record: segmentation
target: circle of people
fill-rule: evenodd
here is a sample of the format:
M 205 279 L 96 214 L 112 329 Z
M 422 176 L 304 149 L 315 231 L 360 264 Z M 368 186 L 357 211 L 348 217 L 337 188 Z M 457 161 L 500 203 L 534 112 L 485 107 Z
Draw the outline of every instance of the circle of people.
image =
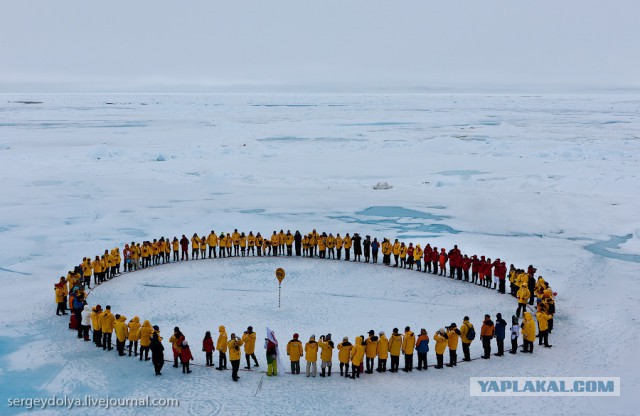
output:
M 381 242 L 368 236 L 319 233 L 315 230 L 303 236 L 299 231 L 274 233 L 270 238 L 236 231 L 217 235 L 213 230 L 205 238 L 194 234 L 191 239 L 174 237 L 171 241 L 163 237 L 141 243 L 126 244 L 121 253 L 118 247 L 92 259 L 88 257 L 54 285 L 58 315 L 67 315 L 67 310 L 72 312 L 69 327 L 77 331 L 77 337 L 88 342 L 90 330 L 95 346 L 106 350 L 113 350 L 112 333 L 116 335 L 116 348 L 120 356 L 132 355 L 153 363 L 156 375 L 160 375 L 165 361 L 160 328 L 146 320 L 142 324 L 136 315 L 128 322 L 124 315 L 112 313 L 110 305 L 89 307 L 87 301 L 93 275 L 94 287 L 121 274 L 167 263 L 219 257 L 288 256 L 341 260 L 344 251 L 344 260 L 358 262 L 377 263 L 381 251 L 383 265 L 437 275 L 472 283 L 505 294 L 507 267 L 499 258 L 494 261 L 484 256 L 462 254 L 456 245 L 449 252 L 444 248 L 408 244 L 383 238 Z M 336 346 L 331 335 L 311 336 L 303 346 L 297 332 L 285 346 L 292 374 L 300 374 L 300 358 L 305 357 L 307 377 L 316 376 L 319 350 L 321 363 L 321 377 L 331 376 L 333 352 L 337 348 L 341 376 L 357 379 L 361 373 L 386 372 L 388 358 L 390 362 L 389 373 L 399 371 L 400 355 L 404 356 L 404 372 L 413 371 L 413 354 L 417 355 L 417 370 L 426 370 L 430 338 L 424 327 L 417 336 L 407 326 L 402 334 L 395 327 L 388 339 L 384 331 L 357 336 L 352 344 L 346 335 Z M 508 272 L 511 296 L 516 297 L 518 305 L 510 325 L 511 354 L 517 354 L 519 337 L 523 340 L 521 353 L 532 353 L 536 336 L 539 345 L 550 348 L 548 337 L 552 330 L 556 295 L 542 276 L 535 279 L 536 268 L 531 265 L 526 270 L 517 268 L 512 264 Z M 213 351 L 218 351 L 218 370 L 227 370 L 227 351 L 231 362 L 232 380 L 237 381 L 243 347 L 247 370 L 259 366 L 255 353 L 256 335 L 251 326 L 241 335 L 228 334 L 221 324 L 216 344 L 208 330 L 202 342 L 207 367 L 213 367 Z M 463 361 L 471 361 L 470 346 L 477 334 L 473 325 L 465 315 L 460 328 L 454 323 L 435 332 L 436 369 L 443 369 L 445 350 L 449 350 L 448 368 L 457 366 L 457 350 L 460 341 L 463 352 Z M 484 359 L 491 358 L 491 342 L 495 337 L 498 351 L 494 356 L 503 356 L 507 323 L 498 312 L 495 324 L 489 315 L 485 315 L 480 332 Z M 184 374 L 192 373 L 189 366 L 193 358 L 190 347 L 178 326 L 169 339 L 172 346 L 173 366 L 177 368 L 180 361 Z M 279 346 L 274 333 L 267 328 L 265 343 L 268 376 L 278 375 Z M 526 309 L 535 302 L 537 306 L 536 318 L 538 330 L 537 336 L 533 314 Z M 523 321 L 518 320 L 523 312 Z

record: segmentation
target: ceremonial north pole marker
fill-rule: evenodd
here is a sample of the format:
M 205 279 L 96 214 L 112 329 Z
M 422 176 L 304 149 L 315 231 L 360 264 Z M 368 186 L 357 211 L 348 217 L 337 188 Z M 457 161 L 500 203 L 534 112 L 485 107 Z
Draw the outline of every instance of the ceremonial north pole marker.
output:
M 279 283 L 279 301 L 278 306 L 280 309 L 281 301 L 281 284 L 286 274 L 285 275 L 285 271 L 283 268 L 279 268 L 277 269 L 276 269 L 275 273 Z

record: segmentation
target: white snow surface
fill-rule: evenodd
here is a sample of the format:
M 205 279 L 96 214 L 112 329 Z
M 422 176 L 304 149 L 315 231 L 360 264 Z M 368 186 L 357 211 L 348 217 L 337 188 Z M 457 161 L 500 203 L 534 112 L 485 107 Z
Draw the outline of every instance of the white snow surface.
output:
M 179 414 L 398 414 L 402 413 L 467 414 L 637 414 L 638 363 L 640 246 L 638 242 L 640 194 L 640 97 L 633 95 L 380 95 L 161 94 L 79 95 L 0 95 L 0 178 L 2 182 L 0 276 L 4 290 L 0 311 L 0 368 L 1 414 L 18 414 L 27 410 L 7 407 L 7 398 L 59 395 L 105 397 L 178 397 L 181 401 Z M 370 265 L 292 258 L 202 260 L 156 267 L 114 279 L 91 293 L 90 304 L 111 304 L 114 312 L 149 320 L 161 326 L 169 359 L 168 337 L 174 325 L 183 328 L 198 364 L 188 376 L 169 366 L 156 378 L 150 364 L 108 353 L 77 340 L 64 318 L 55 316 L 53 284 L 83 258 L 127 242 L 231 230 L 270 233 L 274 230 L 352 232 L 450 248 L 457 243 L 464 253 L 497 257 L 523 268 L 533 263 L 558 293 L 552 349 L 536 348 L 534 354 L 479 360 L 438 371 L 362 376 L 359 381 L 284 375 L 271 379 L 258 372 L 242 373 L 239 383 L 232 383 L 229 373 L 206 369 L 200 341 L 208 329 L 217 337 L 218 324 L 237 334 L 251 324 L 258 332 L 257 354 L 263 370 L 266 366 L 261 342 L 266 325 L 275 331 L 283 347 L 294 331 L 303 339 L 331 332 L 335 340 L 408 325 L 433 331 L 468 314 L 479 329 L 483 314 L 501 312 L 507 321 L 515 311 L 514 299 L 489 290 L 440 277 Z M 470 376 L 620 376 L 623 394 L 618 398 L 470 398 Z M 90 414 L 167 414 L 168 408 L 120 408 L 111 410 L 91 409 Z M 286 268 L 281 309 L 277 309 L 276 267 Z M 371 188 L 379 181 L 394 185 L 383 193 Z M 65 409 L 48 409 L 41 414 L 65 414 Z M 475 341 L 471 353 L 478 357 L 481 345 Z M 20 104 L 21 100 L 43 101 L 39 104 Z M 429 363 L 436 361 L 432 342 Z

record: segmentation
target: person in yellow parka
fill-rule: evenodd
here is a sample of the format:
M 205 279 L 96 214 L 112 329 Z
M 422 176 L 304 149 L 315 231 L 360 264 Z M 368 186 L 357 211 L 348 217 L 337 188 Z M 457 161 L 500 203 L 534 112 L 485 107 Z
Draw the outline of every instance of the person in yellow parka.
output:
M 399 333 L 398 328 L 394 328 L 391 337 L 389 341 L 389 351 L 391 358 L 391 365 L 390 372 L 394 373 L 398 371 L 399 367 L 399 360 L 403 342 L 402 337 Z
M 347 336 L 344 336 L 342 342 L 337 346 L 338 350 L 338 357 L 340 365 L 340 375 L 342 376 L 349 377 L 349 371 L 350 355 L 353 345 L 349 341 Z
M 247 252 L 247 256 L 252 255 L 250 256 L 255 256 L 256 237 L 253 235 L 252 231 L 250 231 L 247 237 L 247 244 L 248 248 Z
M 138 332 L 138 336 L 140 344 L 140 361 L 142 361 L 144 355 L 144 360 L 146 361 L 150 360 L 149 356 L 151 337 L 154 330 L 153 329 L 149 321 L 145 320 L 140 328 Z
M 384 331 L 379 331 L 379 339 L 377 344 L 376 353 L 378 357 L 378 363 L 376 371 L 381 372 L 386 372 L 386 365 L 389 353 L 389 341 L 386 336 Z
M 240 364 L 240 357 L 241 355 L 240 348 L 243 344 L 243 341 L 233 333 L 232 333 L 230 337 L 231 338 L 227 345 L 229 350 L 229 359 L 231 363 L 232 367 L 232 381 L 239 381 L 238 372 Z
M 241 235 L 236 228 L 234 231 L 231 236 L 232 243 L 234 248 L 234 256 L 239 256 L 239 250 Z
M 57 305 L 56 315 L 68 315 L 65 311 L 65 301 L 66 285 L 67 284 L 63 283 L 64 277 L 61 277 L 60 282 L 54 285 L 55 297 L 55 301 Z
M 437 365 L 433 368 L 439 369 L 443 369 L 443 356 L 448 344 L 447 335 L 444 328 L 440 328 L 433 337 L 436 343 L 435 348 L 437 361 Z
M 463 322 L 460 328 L 460 338 L 462 343 L 463 351 L 464 356 L 463 361 L 471 361 L 470 356 L 470 346 L 472 342 L 475 337 L 475 330 L 474 325 L 470 323 L 468 315 L 463 318 Z M 474 336 L 470 338 L 472 332 Z
M 221 325 L 219 327 L 219 336 L 217 340 L 216 347 L 218 351 L 219 355 L 219 363 L 218 370 L 227 369 L 227 355 L 226 357 L 228 343 L 228 339 L 225 326 Z
M 404 338 L 403 336 L 402 352 L 405 357 L 405 366 L 403 370 L 405 372 L 411 372 L 413 367 L 413 354 L 415 347 L 415 334 L 411 331 L 409 325 L 405 329 Z
M 116 345 L 119 356 L 123 356 L 125 355 L 124 351 L 125 343 L 128 337 L 128 327 L 126 323 L 126 317 L 123 315 L 116 315 L 116 321 L 114 325 L 114 329 L 116 334 Z
M 423 251 L 421 248 L 420 244 L 417 244 L 414 250 L 413 257 L 414 257 L 414 261 L 416 265 L 416 270 L 421 272 L 422 268 L 421 261 L 422 259 Z
M 249 326 L 245 332 L 243 333 L 242 340 L 244 344 L 244 349 L 247 365 L 244 369 L 250 369 L 251 367 L 250 359 L 253 358 L 255 368 L 259 366 L 255 353 L 256 334 L 253 330 L 252 326 Z
M 399 260 L 401 244 L 396 238 L 392 247 L 392 252 L 394 256 L 394 259 L 395 263 L 393 267 L 399 267 Z
M 310 241 L 310 236 L 308 235 L 303 235 L 301 243 L 303 251 L 303 256 L 306 257 L 308 256 Z
M 136 357 L 138 354 L 138 343 L 140 339 L 139 336 L 139 330 L 141 326 L 138 316 L 134 316 L 128 324 L 128 334 L 129 332 L 128 339 L 129 343 L 128 344 L 128 355 L 131 356 L 132 354 L 132 345 Z
M 318 233 L 317 234 L 316 229 L 313 229 L 310 235 L 310 247 L 312 251 L 312 255 L 318 255 L 317 251 L 317 247 L 318 241 L 320 237 Z
M 218 239 L 219 245 L 219 254 L 220 258 L 222 258 L 226 257 L 226 249 L 227 241 L 226 237 L 224 233 L 221 233 Z
M 553 318 L 548 313 L 544 312 L 540 304 L 538 307 L 538 312 L 536 313 L 536 317 L 538 322 L 539 330 L 539 345 L 543 345 L 547 348 L 551 348 L 553 346 L 549 344 L 548 338 L 549 330 L 548 321 Z
M 526 307 L 529 300 L 531 294 L 528 288 L 528 283 L 524 282 L 521 286 L 516 295 L 518 299 L 518 307 L 516 315 L 519 319 L 521 311 L 524 312 L 526 311 Z
M 352 372 L 351 379 L 359 378 L 360 372 L 360 366 L 363 361 L 365 353 L 363 342 L 363 336 L 358 336 L 355 341 L 355 345 L 353 347 L 351 351 L 351 362 Z
M 192 248 L 191 259 L 198 259 L 201 239 L 197 234 L 198 233 L 194 233 L 191 239 Z
M 336 236 L 335 240 L 336 254 L 336 259 L 339 260 L 341 259 L 341 256 L 343 244 L 343 240 L 339 233 L 337 233 Z
M 368 337 L 365 341 L 366 368 L 365 372 L 368 374 L 373 374 L 374 360 L 377 354 L 377 348 L 379 339 L 371 329 L 368 333 Z
M 154 265 L 158 265 L 159 263 L 159 242 L 155 238 L 151 244 L 150 244 L 152 260 L 152 264 Z
M 524 314 L 524 320 L 521 325 L 522 329 L 523 343 L 523 348 L 520 352 L 527 353 L 533 353 L 533 349 L 534 345 L 533 342 L 535 339 L 535 324 L 532 317 L 531 313 L 527 311 Z
M 92 266 L 94 277 L 94 285 L 98 285 L 104 281 L 104 278 L 102 277 L 103 265 L 101 260 L 99 256 L 95 256 L 95 260 L 92 262 Z
M 264 239 L 259 232 L 256 235 L 256 244 L 257 256 L 262 256 L 267 254 L 263 252 Z
M 279 253 L 280 255 L 284 255 L 284 251 L 286 240 L 286 236 L 283 230 L 281 229 L 278 235 Z
M 100 322 L 101 322 L 102 338 L 103 336 L 102 342 L 103 350 L 112 350 L 113 348 L 111 344 L 112 334 L 115 322 L 115 318 L 111 312 L 111 308 L 110 305 L 107 305 L 104 311 L 101 315 Z
M 303 354 L 303 349 L 301 341 L 297 338 L 300 336 L 296 333 L 293 335 L 293 339 L 288 342 L 287 347 L 287 354 L 290 358 L 291 364 L 291 373 L 295 375 L 296 374 L 300 374 L 300 359 Z
M 109 250 L 105 250 L 104 256 L 105 258 L 106 264 L 109 269 L 109 278 L 111 278 L 115 277 L 115 268 L 116 264 L 115 261 L 115 257 Z
M 92 308 L 92 312 L 91 316 L 93 332 L 93 341 L 96 347 L 102 347 L 102 331 L 101 318 L 102 310 L 100 305 L 96 305 L 96 306 Z
M 207 239 L 203 233 L 203 236 L 201 237 L 200 246 L 200 257 L 201 259 L 205 259 L 206 258 L 207 244 Z
M 233 240 L 230 234 L 228 232 L 226 236 L 226 241 L 227 257 L 231 257 L 232 255 Z
M 390 266 L 390 261 L 392 250 L 392 246 L 390 242 L 387 238 L 384 238 L 382 243 L 381 245 L 381 249 L 383 256 L 383 264 L 387 266 Z
M 174 363 L 173 367 L 178 369 L 178 361 L 182 348 L 182 344 L 185 339 L 185 337 L 178 327 L 174 327 L 174 332 L 168 341 L 172 344 L 172 350 L 174 359 Z
M 213 254 L 213 258 L 217 258 L 217 252 L 218 238 L 214 230 L 211 230 L 211 233 L 209 234 L 207 238 L 208 250 L 208 255 L 210 259 L 212 258 L 212 254 Z
M 120 265 L 122 261 L 122 260 L 120 252 L 119 247 L 115 247 L 112 251 L 112 255 L 114 259 L 115 265 L 115 272 L 116 274 L 120 274 Z
M 90 283 L 91 276 L 93 272 L 93 270 L 88 258 L 87 258 L 85 262 L 82 265 L 83 275 L 84 279 L 82 283 L 82 288 L 86 287 L 91 288 Z
M 400 246 L 400 267 L 405 268 L 406 268 L 406 259 L 408 251 L 408 247 L 402 242 Z
M 323 234 L 321 237 L 320 235 L 317 242 L 319 257 L 322 258 L 326 258 L 326 239 Z
M 459 339 L 461 332 L 457 327 L 456 323 L 452 323 L 447 329 L 447 335 L 449 351 L 449 356 L 450 360 L 448 365 L 446 366 L 450 367 L 457 366 L 457 351 Z
M 165 242 L 164 249 L 165 247 L 164 254 L 164 258 L 163 265 L 164 263 L 168 263 L 170 262 L 171 252 L 171 246 L 169 241 L 168 238 L 165 238 Z
M 140 243 L 136 244 L 132 242 L 132 244 L 130 248 L 131 250 L 131 256 L 133 269 L 137 271 L 137 270 L 141 268 L 140 261 L 141 263 L 141 249 L 139 244 Z
M 350 252 L 352 245 L 352 239 L 349 234 L 347 232 L 343 240 L 343 244 L 345 251 L 345 261 L 349 261 L 350 259 Z
M 548 285 L 544 278 L 541 276 L 539 276 L 535 284 L 534 289 L 535 294 L 537 298 L 542 299 L 543 295 L 545 289 L 547 289 Z
M 246 257 L 247 238 L 244 232 L 242 232 L 239 239 L 239 243 L 240 247 L 241 257 Z
M 278 235 L 277 236 L 276 231 L 273 231 L 273 233 L 271 237 L 271 243 L 273 257 L 278 255 L 278 248 L 280 239 Z
M 308 378 L 312 373 L 314 378 L 316 377 L 317 369 L 317 365 L 316 365 L 318 349 L 318 344 L 315 339 L 315 335 L 311 335 L 310 339 L 305 345 L 306 374 Z
M 331 376 L 332 360 L 332 353 L 334 348 L 334 344 L 331 338 L 331 333 L 320 337 L 319 347 L 321 348 L 321 372 L 320 376 L 325 378 L 325 373 L 327 376 Z

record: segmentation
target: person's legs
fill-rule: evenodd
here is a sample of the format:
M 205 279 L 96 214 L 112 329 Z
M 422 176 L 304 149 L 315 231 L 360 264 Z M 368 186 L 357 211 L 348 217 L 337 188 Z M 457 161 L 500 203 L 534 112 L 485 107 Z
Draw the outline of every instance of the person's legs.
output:
M 240 360 L 231 360 L 232 370 L 232 379 L 235 381 L 239 380 L 238 379 L 238 372 L 240 364 Z

